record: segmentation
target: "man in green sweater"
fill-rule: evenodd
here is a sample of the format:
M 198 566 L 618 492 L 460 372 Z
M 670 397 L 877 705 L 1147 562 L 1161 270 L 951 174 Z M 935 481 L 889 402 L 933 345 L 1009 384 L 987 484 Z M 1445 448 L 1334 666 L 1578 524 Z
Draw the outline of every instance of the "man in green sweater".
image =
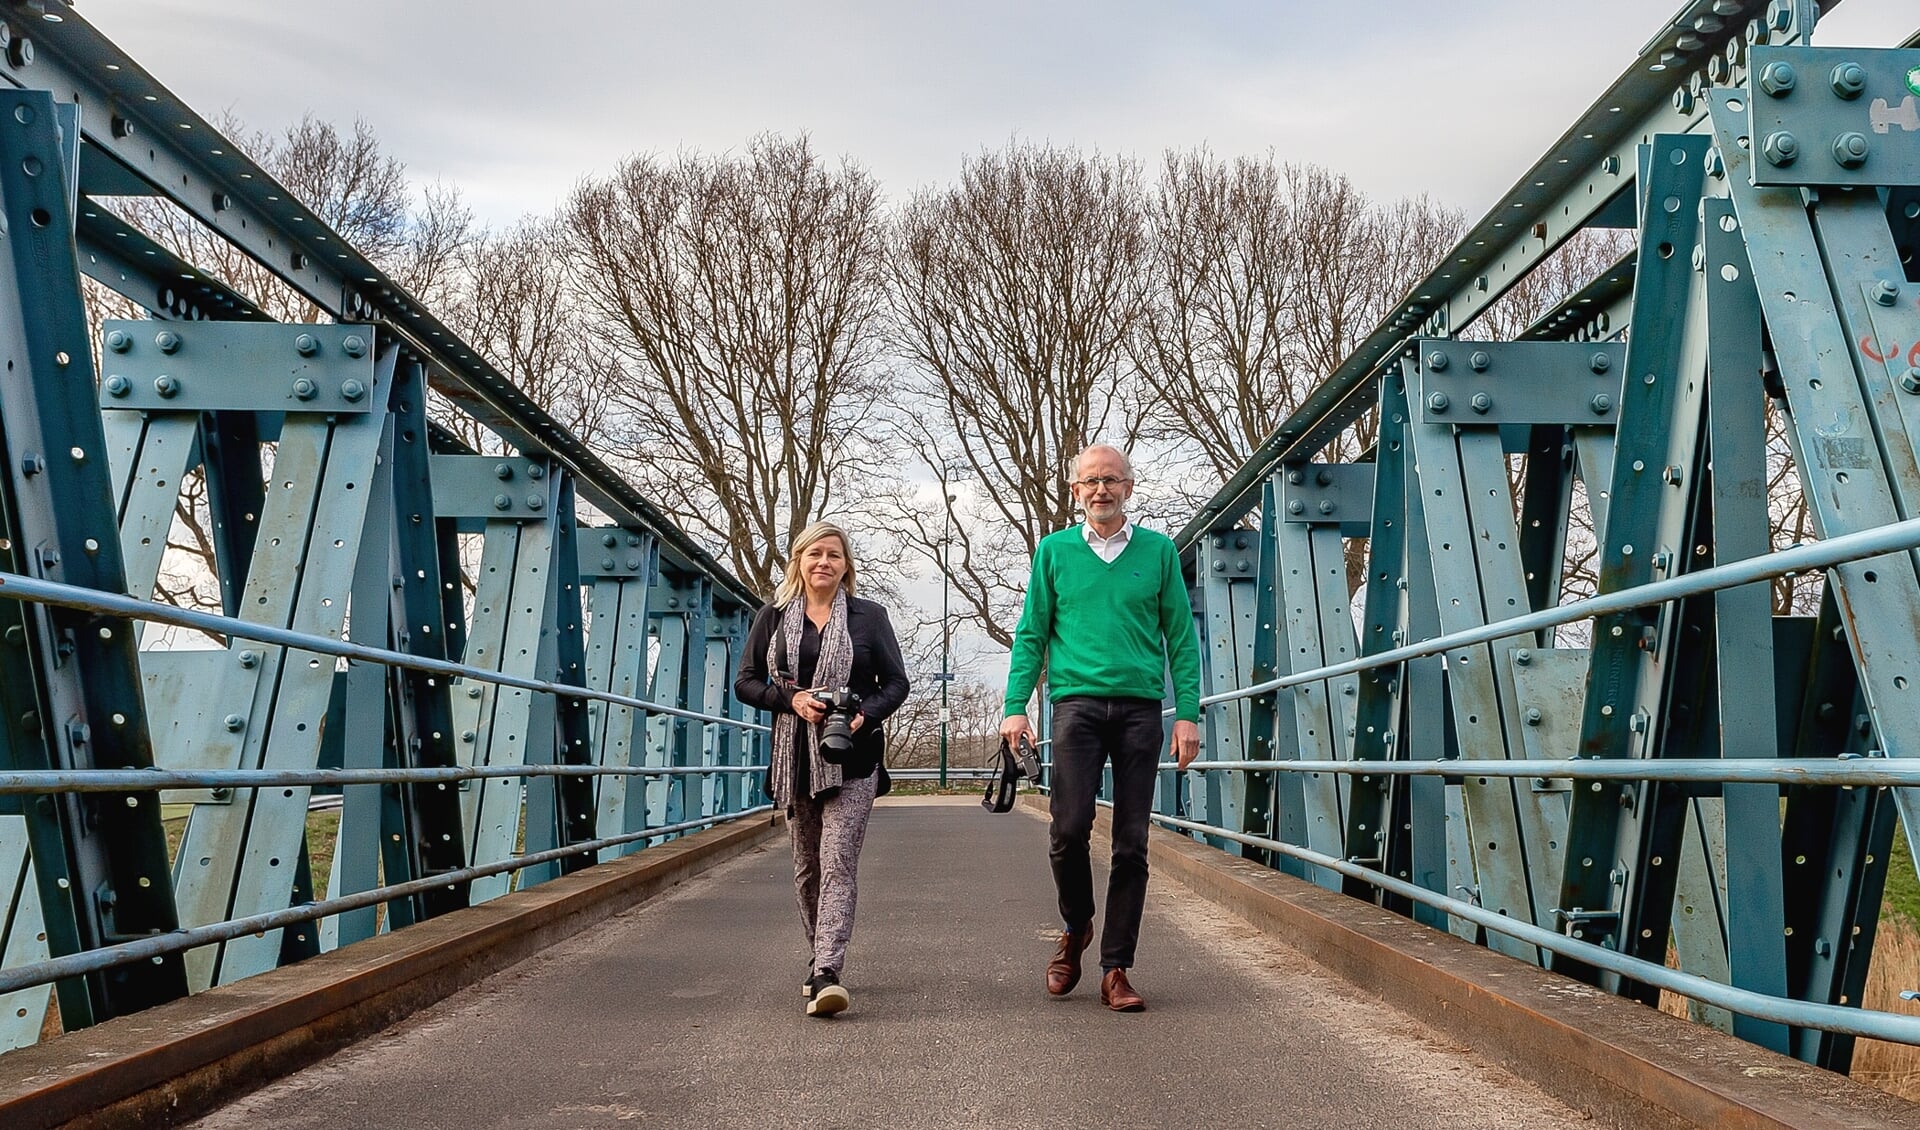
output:
M 1114 1011 L 1135 1012 L 1146 1006 L 1125 975 L 1133 963 L 1148 876 L 1148 827 L 1164 733 L 1161 706 L 1170 671 L 1175 707 L 1171 749 L 1181 769 L 1199 755 L 1199 656 L 1195 625 L 1177 551 L 1169 537 L 1133 526 L 1124 513 L 1135 484 L 1127 455 L 1109 445 L 1093 445 L 1074 459 L 1071 489 L 1087 521 L 1044 538 L 1036 548 L 1023 612 L 1013 643 L 1002 733 L 1011 743 L 1033 735 L 1026 712 L 1042 670 L 1046 671 L 1053 724 L 1050 858 L 1065 930 L 1045 973 L 1048 993 L 1063 996 L 1077 984 L 1095 910 L 1088 846 L 1104 764 L 1111 758 L 1113 773 L 1112 855 L 1100 956 L 1102 1002 Z

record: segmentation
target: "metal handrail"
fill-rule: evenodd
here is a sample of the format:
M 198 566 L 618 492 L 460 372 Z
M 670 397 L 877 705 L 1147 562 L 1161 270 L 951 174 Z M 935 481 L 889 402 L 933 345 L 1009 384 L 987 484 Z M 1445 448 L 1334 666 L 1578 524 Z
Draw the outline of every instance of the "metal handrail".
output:
M 190 609 L 179 608 L 123 595 L 7 572 L 0 572 L 0 597 L 166 624 L 299 650 L 449 676 L 458 676 L 519 689 L 606 702 L 668 716 L 751 731 L 770 732 L 769 726 L 740 719 L 702 713 L 593 688 L 519 676 L 452 661 L 412 655 Z
M 1920 760 L 1842 754 L 1836 758 L 1778 758 L 1768 755 L 1749 759 L 1683 758 L 1661 759 L 1533 759 L 1489 760 L 1454 758 L 1411 761 L 1195 760 L 1187 771 L 1212 770 L 1258 772 L 1333 773 L 1352 775 L 1535 778 L 1587 781 L 1652 781 L 1859 787 L 1920 787 Z M 1158 770 L 1180 771 L 1176 763 L 1161 762 Z
M 233 920 L 177 930 L 137 940 L 0 970 L 0 995 L 122 965 L 142 961 L 371 906 L 479 878 L 585 854 L 640 840 L 729 822 L 772 811 L 770 804 L 743 810 L 544 850 L 428 877 Z
M 1920 1018 L 1833 1004 L 1797 1001 L 1727 985 L 1566 936 L 1412 884 L 1335 857 L 1284 842 L 1156 813 L 1151 818 L 1162 825 L 1215 836 L 1279 853 L 1372 885 L 1553 953 L 1741 1015 L 1791 1026 L 1920 1045 Z
M 534 764 L 442 767 L 287 770 L 196 770 L 140 769 L 34 770 L 0 771 L 0 796 L 63 792 L 118 792 L 162 789 L 316 787 L 378 784 L 449 783 L 471 780 L 528 777 L 687 776 L 766 773 L 766 765 L 699 766 L 607 766 Z
M 1746 584 L 1920 548 L 1920 517 L 1888 524 L 1721 565 L 1492 622 L 1354 659 L 1281 676 L 1254 685 L 1200 697 L 1200 706 L 1210 706 L 1264 694 L 1302 684 L 1321 681 L 1443 653 L 1459 647 L 1481 644 L 1603 615 L 1624 612 Z

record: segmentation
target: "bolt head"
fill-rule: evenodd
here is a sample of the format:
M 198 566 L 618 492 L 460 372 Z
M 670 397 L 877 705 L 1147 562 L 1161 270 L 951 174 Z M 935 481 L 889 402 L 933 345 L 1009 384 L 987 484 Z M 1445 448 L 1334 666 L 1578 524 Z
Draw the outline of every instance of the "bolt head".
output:
M 1612 403 L 1611 398 L 1608 394 L 1602 393 L 1594 396 L 1590 402 L 1590 410 L 1597 415 L 1604 415 L 1611 411 Z
M 546 474 L 546 470 L 543 464 L 535 462 L 528 465 L 527 474 L 530 479 L 538 480 L 543 478 Z
M 543 508 L 544 504 L 544 497 L 538 494 L 529 494 L 526 498 L 526 505 L 531 510 L 537 511 Z
M 1777 167 L 1791 165 L 1797 158 L 1799 150 L 1797 139 L 1790 131 L 1780 130 L 1769 134 L 1763 141 L 1762 152 L 1765 159 L 1771 164 Z
M 1435 350 L 1427 355 L 1426 362 L 1429 369 L 1435 371 L 1441 371 L 1447 368 L 1449 361 L 1447 354 L 1443 351 Z
M 1525 713 L 1525 721 L 1528 726 L 1539 726 L 1543 720 L 1543 715 L 1539 709 L 1529 707 Z
M 180 382 L 175 378 L 167 375 L 163 375 L 156 378 L 154 382 L 155 391 L 160 397 L 168 399 L 173 398 L 180 391 Z
M 496 478 L 502 481 L 510 481 L 514 475 L 513 466 L 507 462 L 501 462 L 495 465 L 494 471 Z
M 1910 394 L 1920 394 L 1920 367 L 1910 367 L 1899 377 L 1899 382 L 1903 390 Z
M 355 334 L 350 334 L 342 340 L 342 349 L 349 357 L 358 358 L 364 356 L 368 348 L 366 340 L 362 336 Z
M 605 533 L 602 538 L 602 546 L 609 548 L 614 548 L 618 543 L 618 539 L 616 535 L 612 533 Z
M 245 728 L 245 719 L 241 716 L 237 714 L 230 714 L 225 717 L 224 722 L 225 729 L 230 732 L 238 732 Z
M 1605 352 L 1596 352 L 1591 355 L 1589 363 L 1591 371 L 1597 374 L 1601 374 L 1610 370 L 1612 364 L 1610 355 Z
M 1515 650 L 1512 654 L 1513 661 L 1518 665 L 1525 666 L 1531 663 L 1532 655 L 1530 649 L 1522 648 Z
M 122 330 L 113 330 L 106 335 L 106 345 L 112 351 L 118 353 L 125 353 L 132 347 L 133 341 L 131 335 Z
M 1336 508 L 1336 504 L 1331 499 L 1322 499 L 1318 506 L 1319 512 L 1324 515 L 1329 515 L 1333 513 Z
M 257 667 L 260 658 L 258 653 L 250 649 L 241 651 L 238 656 L 238 662 L 243 669 L 252 669 Z
M 1493 402 L 1490 394 L 1483 392 L 1475 392 L 1470 400 L 1470 407 L 1475 413 L 1484 414 L 1490 411 Z
M 308 378 L 300 378 L 294 382 L 292 390 L 295 397 L 301 401 L 312 401 L 318 394 L 318 386 L 314 381 Z
M 349 403 L 357 403 L 366 395 L 366 387 L 362 382 L 356 379 L 350 379 L 342 383 L 341 394 Z
M 1872 292 L 1872 296 L 1875 302 L 1883 306 L 1893 306 L 1898 299 L 1899 289 L 1898 285 L 1889 280 L 1881 279 L 1876 282 Z
M 1303 501 L 1298 499 L 1293 499 L 1288 502 L 1288 513 L 1295 515 L 1302 515 L 1305 511 L 1305 505 Z
M 613 557 L 609 556 L 603 558 L 601 562 L 601 567 L 603 571 L 611 573 L 616 567 L 616 563 Z
M 1469 356 L 1469 367 L 1476 372 L 1484 372 L 1490 367 L 1491 357 L 1485 350 L 1476 350 Z
M 507 495 L 503 494 L 499 494 L 494 497 L 493 504 L 496 510 L 503 511 L 510 510 L 512 506 L 512 499 Z
M 181 344 L 181 339 L 177 334 L 171 331 L 162 331 L 155 336 L 155 344 L 162 352 L 169 355 L 177 352 Z
M 1776 98 L 1783 98 L 1790 94 L 1797 84 L 1797 76 L 1792 66 L 1784 61 L 1777 60 L 1769 63 L 1763 70 L 1759 82 L 1762 90 L 1770 96 Z
M 110 396 L 117 398 L 123 398 L 130 394 L 130 382 L 125 376 L 113 375 L 105 383 L 105 387 Z
M 1832 148 L 1833 159 L 1842 167 L 1849 169 L 1859 168 L 1865 164 L 1869 155 L 1870 147 L 1865 135 L 1856 131 L 1849 131 L 1840 135 L 1834 142 Z
M 1864 91 L 1866 84 L 1866 73 L 1859 63 L 1852 62 L 1842 62 L 1834 67 L 1830 76 L 1830 85 L 1835 94 L 1843 99 L 1851 100 L 1859 97 Z
M 294 344 L 297 352 L 302 356 L 310 357 L 319 352 L 320 344 L 315 335 L 303 333 L 297 337 Z
M 1450 398 L 1443 392 L 1436 391 L 1430 394 L 1427 399 L 1427 405 L 1429 410 L 1437 414 L 1444 413 L 1450 405 Z

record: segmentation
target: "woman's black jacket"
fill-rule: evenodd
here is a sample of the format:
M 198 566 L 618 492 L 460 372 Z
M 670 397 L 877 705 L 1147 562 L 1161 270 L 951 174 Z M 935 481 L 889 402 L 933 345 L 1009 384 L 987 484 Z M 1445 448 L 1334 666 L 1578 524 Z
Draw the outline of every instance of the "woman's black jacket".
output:
M 861 700 L 859 711 L 866 719 L 855 733 L 853 754 L 841 769 L 849 781 L 871 775 L 884 760 L 883 721 L 903 705 L 910 689 L 900 648 L 884 607 L 872 601 L 848 597 L 847 622 L 853 651 L 849 687 Z M 782 621 L 784 610 L 770 603 L 760 609 L 750 629 L 736 674 L 733 691 L 739 701 L 777 713 L 793 714 L 792 697 L 804 684 L 793 681 L 803 672 L 798 656 L 783 657 L 783 671 L 778 674 L 768 671 L 768 648 Z

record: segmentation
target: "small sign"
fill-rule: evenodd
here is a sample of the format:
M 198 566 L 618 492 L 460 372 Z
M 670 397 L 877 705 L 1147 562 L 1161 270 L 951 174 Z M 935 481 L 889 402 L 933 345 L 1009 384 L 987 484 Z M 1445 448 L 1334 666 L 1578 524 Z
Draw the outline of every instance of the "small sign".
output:
M 942 708 L 939 713 L 939 721 L 943 724 L 951 722 L 951 712 L 950 708 Z
M 946 673 L 936 673 L 930 676 L 931 681 L 940 682 L 952 682 L 956 676 L 952 673 Z

